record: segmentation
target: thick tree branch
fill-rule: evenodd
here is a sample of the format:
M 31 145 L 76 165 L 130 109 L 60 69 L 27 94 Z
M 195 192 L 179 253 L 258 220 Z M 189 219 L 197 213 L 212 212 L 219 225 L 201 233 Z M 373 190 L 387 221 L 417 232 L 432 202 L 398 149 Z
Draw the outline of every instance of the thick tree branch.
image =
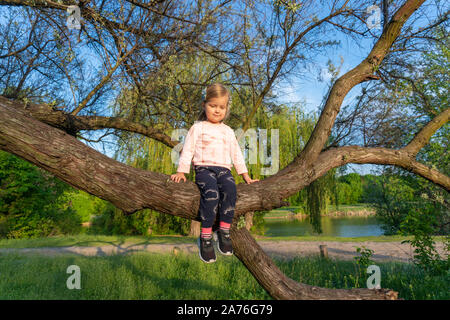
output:
M 403 148 L 405 152 L 411 153 L 411 157 L 415 157 L 420 150 L 428 143 L 431 137 L 436 131 L 450 120 L 450 106 L 434 118 L 428 123 L 419 131 L 408 145 Z
M 16 109 L 25 111 L 28 116 L 54 127 L 62 130 L 75 137 L 80 130 L 94 130 L 110 128 L 132 132 L 141 134 L 160 142 L 172 148 L 179 144 L 179 141 L 171 140 L 171 137 L 166 134 L 161 130 L 154 128 L 119 117 L 89 116 L 73 116 L 46 104 L 42 104 L 24 103 L 17 100 L 10 100 L 0 95 L 0 105 L 9 106 Z
M 106 156 L 89 147 L 70 135 L 28 116 L 26 111 L 11 107 L 0 102 L 0 149 L 19 156 L 36 165 L 52 173 L 57 177 L 76 188 L 87 192 L 110 202 L 127 213 L 131 213 L 144 208 L 148 208 L 190 219 L 196 218 L 199 202 L 198 188 L 193 184 L 187 184 L 180 187 L 177 183 L 172 182 L 167 175 L 138 169 L 128 166 Z M 179 200 L 185 197 L 188 201 L 190 209 L 186 210 L 186 204 Z M 174 197 L 174 194 L 178 195 L 182 198 Z
M 445 189 L 446 191 L 450 192 L 450 177 L 411 158 L 411 154 L 404 148 L 400 149 L 374 148 L 369 148 L 357 146 L 343 146 L 345 147 L 332 148 L 320 154 L 313 168 L 317 175 L 321 176 L 333 168 L 342 166 L 349 163 L 366 164 L 370 164 L 393 165 L 407 170 L 421 176 Z

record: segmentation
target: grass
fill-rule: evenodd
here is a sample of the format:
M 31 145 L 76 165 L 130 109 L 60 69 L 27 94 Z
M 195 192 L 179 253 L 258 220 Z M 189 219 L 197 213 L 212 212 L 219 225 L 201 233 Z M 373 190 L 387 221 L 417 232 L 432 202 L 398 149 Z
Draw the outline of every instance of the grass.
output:
M 236 257 L 219 257 L 216 263 L 206 264 L 202 262 L 194 255 L 183 254 L 179 255 L 142 253 L 96 257 L 88 257 L 76 255 L 67 255 L 52 257 L 36 255 L 9 254 L 0 254 L 0 299 L 43 299 L 47 300 L 60 299 L 88 300 L 123 299 L 239 299 L 248 300 L 259 299 L 263 300 L 271 298 Z M 301 257 L 289 261 L 275 260 L 280 269 L 288 276 L 295 280 L 312 285 L 330 288 L 342 288 L 365 287 L 367 274 L 357 272 L 357 264 L 352 261 L 343 261 L 325 260 L 313 257 Z M 381 287 L 395 289 L 403 299 L 449 299 L 449 284 L 445 276 L 431 277 L 426 275 L 414 265 L 399 263 L 377 263 L 381 270 Z M 71 275 L 66 272 L 70 264 L 79 266 L 81 274 L 81 289 L 67 289 L 66 282 Z
M 165 254 L 138 253 L 130 255 L 116 255 L 100 257 L 87 257 L 75 255 L 68 255 L 53 257 L 34 255 L 0 254 L 0 299 L 63 299 L 92 299 L 96 300 L 135 299 L 264 299 L 270 298 L 242 265 L 235 257 L 222 258 L 220 263 L 206 264 L 190 254 L 177 256 Z M 79 265 L 81 276 L 81 290 L 73 289 L 69 290 L 66 285 L 67 279 L 72 275 L 65 272 L 70 265 Z
M 194 237 L 172 236 L 153 236 L 149 237 L 141 236 L 121 236 L 115 235 L 113 236 L 99 235 L 78 234 L 80 235 L 66 236 L 60 236 L 29 239 L 0 239 L 0 248 L 27 248 L 50 247 L 79 246 L 93 246 L 120 245 L 125 243 L 132 244 L 143 244 L 141 245 L 149 244 L 178 243 L 191 243 L 195 241 Z

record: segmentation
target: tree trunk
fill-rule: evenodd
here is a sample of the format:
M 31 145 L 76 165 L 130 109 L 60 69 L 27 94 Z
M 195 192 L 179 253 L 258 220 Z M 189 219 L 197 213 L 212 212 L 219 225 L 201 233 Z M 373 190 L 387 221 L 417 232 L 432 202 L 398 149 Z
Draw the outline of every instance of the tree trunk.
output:
M 251 235 L 246 228 L 237 229 L 235 223 L 231 230 L 231 237 L 235 254 L 239 259 L 253 275 L 263 288 L 275 299 L 279 299 L 324 300 L 329 299 L 336 300 L 385 299 L 394 300 L 398 298 L 398 293 L 389 289 L 329 289 L 312 286 L 296 282 L 283 274 L 271 259 L 267 255 Z
M 194 237 L 199 237 L 200 235 L 200 231 L 201 223 L 198 221 L 192 220 L 191 222 L 189 236 Z
M 245 213 L 245 225 L 247 230 L 250 231 L 250 230 L 253 225 L 253 220 L 254 212 L 252 211 Z

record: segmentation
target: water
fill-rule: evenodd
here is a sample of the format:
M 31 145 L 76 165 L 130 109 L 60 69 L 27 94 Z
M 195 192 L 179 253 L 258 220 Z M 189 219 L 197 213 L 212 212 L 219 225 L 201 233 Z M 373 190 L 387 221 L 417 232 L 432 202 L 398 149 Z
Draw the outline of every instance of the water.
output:
M 380 236 L 384 233 L 375 217 L 358 217 L 353 216 L 349 217 L 321 217 L 322 227 L 323 233 L 319 236 L 350 237 Z M 265 225 L 266 231 L 265 236 L 271 236 L 275 237 L 280 236 L 298 236 L 319 235 L 314 233 L 312 227 L 307 219 L 300 220 L 294 219 L 289 220 L 285 219 L 265 219 Z

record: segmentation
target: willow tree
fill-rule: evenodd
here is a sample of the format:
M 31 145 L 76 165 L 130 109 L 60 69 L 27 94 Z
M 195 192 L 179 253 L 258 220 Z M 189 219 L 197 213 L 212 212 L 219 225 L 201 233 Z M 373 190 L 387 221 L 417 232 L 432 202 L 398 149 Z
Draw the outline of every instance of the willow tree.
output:
M 8 52 L 2 52 L 0 58 L 9 61 L 1 66 L 1 80 L 8 84 L 17 80 L 16 88 L 23 89 L 31 71 L 38 70 L 51 81 L 63 75 L 68 78 L 74 101 L 71 109 L 60 104 L 61 97 L 55 95 L 54 104 L 40 103 L 34 98 L 21 102 L 15 93 L 19 90 L 8 90 L 8 97 L 0 97 L 0 149 L 16 155 L 50 172 L 70 185 L 110 202 L 128 214 L 147 208 L 192 220 L 196 220 L 200 199 L 198 188 L 193 182 L 174 183 L 167 174 L 135 168 L 110 158 L 76 139 L 79 131 L 109 128 L 143 134 L 171 147 L 178 145 L 163 130 L 169 126 L 178 127 L 186 124 L 180 114 L 190 114 L 192 91 L 184 93 L 185 107 L 168 102 L 167 108 L 182 109 L 174 116 L 156 109 L 141 124 L 137 115 L 140 108 L 153 103 L 163 104 L 172 88 L 162 87 L 157 90 L 152 84 L 151 72 L 163 71 L 171 57 L 190 47 L 205 52 L 230 68 L 239 84 L 252 88 L 252 102 L 242 124 L 243 132 L 248 129 L 254 116 L 282 73 L 287 74 L 286 63 L 303 60 L 299 47 L 307 50 L 328 25 L 353 34 L 366 34 L 365 22 L 359 29 L 354 26 L 366 19 L 357 12 L 372 3 L 362 1 L 355 4 L 358 10 L 347 7 L 348 1 L 330 3 L 329 13 L 321 17 L 308 14 L 317 7 L 313 1 L 302 2 L 301 6 L 283 6 L 278 1 L 273 20 L 257 20 L 257 29 L 264 29 L 264 22 L 270 22 L 277 34 L 262 33 L 264 37 L 253 39 L 244 15 L 242 24 L 231 24 L 227 14 L 240 11 L 227 10 L 228 1 L 220 2 L 214 7 L 194 7 L 205 3 L 162 1 L 148 3 L 126 0 L 117 2 L 95 1 L 80 1 L 83 23 L 79 36 L 100 51 L 105 66 L 94 79 L 98 85 L 73 85 L 80 76 L 72 73 L 66 64 L 76 67 L 79 62 L 57 37 L 44 42 L 38 39 L 52 36 L 45 27 L 40 29 L 40 18 L 51 24 L 57 23 L 54 12 L 65 11 L 69 2 L 2 0 L 0 5 L 23 6 L 39 11 L 39 19 L 30 20 L 34 31 L 17 46 L 17 42 L 3 41 Z M 364 82 L 380 80 L 377 72 L 410 17 L 423 4 L 424 0 L 407 0 L 397 6 L 392 14 L 385 9 L 382 32 L 376 39 L 366 58 L 335 81 L 328 94 L 317 122 L 306 144 L 290 163 L 276 173 L 250 185 L 237 184 L 238 197 L 231 235 L 236 255 L 271 296 L 277 299 L 395 299 L 398 293 L 388 289 L 327 289 L 299 283 L 285 276 L 245 228 L 238 228 L 238 219 L 247 212 L 269 210 L 287 205 L 286 199 L 309 185 L 332 169 L 351 163 L 366 163 L 395 165 L 423 177 L 449 191 L 450 177 L 415 160 L 416 155 L 428 142 L 433 134 L 449 120 L 450 109 L 446 109 L 420 128 L 409 142 L 398 149 L 350 145 L 325 147 L 344 99 L 351 89 Z M 127 117 L 112 117 L 93 114 L 92 105 L 106 103 L 105 88 L 113 89 L 119 79 L 128 79 L 120 84 L 134 86 L 139 95 Z M 399 38 L 406 44 L 416 34 L 409 33 Z M 34 83 L 33 92 L 42 91 L 42 83 Z M 219 69 L 212 75 L 211 80 L 224 71 Z M 206 83 L 197 83 L 199 91 Z M 115 59 L 110 59 L 111 52 L 116 53 Z M 180 88 L 187 84 L 176 83 Z M 234 86 L 233 80 L 226 85 Z

